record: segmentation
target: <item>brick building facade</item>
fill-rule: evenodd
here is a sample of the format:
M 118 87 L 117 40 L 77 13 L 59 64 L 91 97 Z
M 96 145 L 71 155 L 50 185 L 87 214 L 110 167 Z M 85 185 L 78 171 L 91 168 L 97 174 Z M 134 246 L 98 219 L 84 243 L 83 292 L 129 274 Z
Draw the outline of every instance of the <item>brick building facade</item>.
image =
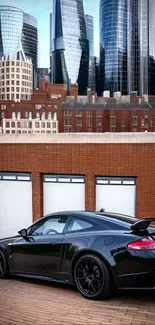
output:
M 139 133 L 134 135 L 130 134 L 115 135 L 111 134 L 99 135 L 65 135 L 61 134 L 55 135 L 49 135 L 48 137 L 30 136 L 16 136 L 2 135 L 0 138 L 0 172 L 5 172 L 32 173 L 32 189 L 33 215 L 34 221 L 43 216 L 43 190 L 42 175 L 47 174 L 72 175 L 85 175 L 85 208 L 89 210 L 95 210 L 96 195 L 95 178 L 100 176 L 127 177 L 136 177 L 136 216 L 140 218 L 149 217 L 155 217 L 155 201 L 154 197 L 155 189 L 155 135 L 151 133 L 143 134 Z
M 131 93 L 130 96 L 122 97 L 117 93 L 114 98 L 102 97 L 96 97 L 89 88 L 88 91 L 87 96 L 78 96 L 78 85 L 72 85 L 70 89 L 70 96 L 67 96 L 67 89 L 65 85 L 59 85 L 49 84 L 45 79 L 41 79 L 39 89 L 36 89 L 33 94 L 31 100 L 23 100 L 19 102 L 9 101 L 0 101 L 0 117 L 1 123 L 3 118 L 11 118 L 19 113 L 22 119 L 29 118 L 35 119 L 36 118 L 41 119 L 44 113 L 44 117 L 46 120 L 51 113 L 53 117 L 54 112 L 57 112 L 57 117 L 59 124 L 59 133 L 64 133 L 96 132 L 100 133 L 109 132 L 142 132 L 146 131 L 151 132 L 155 132 L 155 96 L 142 98 L 137 96 L 136 92 Z

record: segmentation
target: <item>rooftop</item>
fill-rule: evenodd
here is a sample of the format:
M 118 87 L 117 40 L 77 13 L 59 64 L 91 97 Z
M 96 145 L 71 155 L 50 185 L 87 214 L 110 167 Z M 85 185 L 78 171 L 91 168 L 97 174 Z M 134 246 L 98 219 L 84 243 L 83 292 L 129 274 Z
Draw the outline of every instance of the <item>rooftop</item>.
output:
M 154 110 L 155 108 L 155 104 L 150 104 L 146 103 L 140 104 L 120 103 L 120 104 L 111 103 L 99 104 L 90 104 L 76 103 L 78 104 L 63 103 L 61 107 L 63 111 L 64 110 L 76 110 L 74 109 L 83 110 L 89 110 L 87 109 L 96 110 L 112 110 L 110 109 L 117 110 Z
M 25 135 L 1 134 L 0 137 L 0 144 L 20 144 L 18 143 L 32 144 L 36 143 L 41 144 L 47 144 L 45 143 L 52 144 L 85 144 L 89 143 L 96 144 L 108 144 L 112 143 L 116 144 L 131 143 L 135 144 L 140 143 L 144 144 L 147 143 L 155 143 L 155 133 L 148 132 L 140 133 L 104 133 L 98 134 L 100 133 L 76 133 L 66 134 L 62 133 L 56 134 L 34 134 L 36 135 L 29 134 Z

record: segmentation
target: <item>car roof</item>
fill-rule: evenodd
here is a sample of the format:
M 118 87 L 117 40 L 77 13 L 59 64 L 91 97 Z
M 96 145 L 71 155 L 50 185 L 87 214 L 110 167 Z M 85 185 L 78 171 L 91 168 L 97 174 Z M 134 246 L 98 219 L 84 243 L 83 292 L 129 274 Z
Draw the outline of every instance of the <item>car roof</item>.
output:
M 105 216 L 113 218 L 114 217 L 121 218 L 119 217 L 130 218 L 133 220 L 137 220 L 136 219 L 129 215 L 127 215 L 119 213 L 109 212 L 105 211 L 103 212 L 90 210 L 92 211 L 86 210 L 68 210 L 66 211 L 60 211 L 49 214 L 44 217 L 49 217 L 57 215 L 65 215 L 63 216 L 69 215 L 76 216 L 78 215 L 80 217 L 85 216 L 90 216 L 96 218 L 107 217 Z
M 118 213 L 110 212 L 100 212 L 96 211 L 80 210 L 70 210 L 68 211 L 63 211 L 52 213 L 46 216 L 45 217 L 45 218 L 55 216 L 69 216 L 69 215 L 73 217 L 83 217 L 88 220 L 89 219 L 91 218 L 91 220 L 98 221 L 100 222 L 107 221 L 115 223 L 122 225 L 122 223 L 128 225 L 134 224 L 138 219 L 136 219 L 128 215 Z

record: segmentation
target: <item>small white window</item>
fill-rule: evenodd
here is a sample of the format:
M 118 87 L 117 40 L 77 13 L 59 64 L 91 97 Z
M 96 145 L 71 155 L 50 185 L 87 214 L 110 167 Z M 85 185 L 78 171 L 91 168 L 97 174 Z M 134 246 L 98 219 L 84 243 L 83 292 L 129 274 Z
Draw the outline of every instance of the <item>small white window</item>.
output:
M 32 112 L 29 112 L 29 118 L 31 121 L 32 117 Z
M 6 110 L 6 105 L 1 105 L 1 110 Z
M 141 127 L 144 127 L 145 126 L 144 119 L 142 119 L 141 122 Z
M 36 119 L 39 120 L 40 120 L 40 114 L 38 113 L 36 113 Z
M 16 119 L 16 115 L 15 112 L 12 112 L 12 119 L 15 120 Z
M 51 94 L 51 99 L 57 99 L 58 97 L 58 95 L 56 94 Z
M 21 118 L 21 113 L 19 111 L 17 114 L 17 119 L 20 120 Z
M 36 104 L 35 107 L 35 109 L 40 110 L 42 107 L 42 105 L 40 104 Z
M 43 120 L 45 120 L 45 112 L 43 112 L 41 118 Z
M 51 117 L 51 112 L 48 112 L 48 120 L 51 120 L 52 116 Z

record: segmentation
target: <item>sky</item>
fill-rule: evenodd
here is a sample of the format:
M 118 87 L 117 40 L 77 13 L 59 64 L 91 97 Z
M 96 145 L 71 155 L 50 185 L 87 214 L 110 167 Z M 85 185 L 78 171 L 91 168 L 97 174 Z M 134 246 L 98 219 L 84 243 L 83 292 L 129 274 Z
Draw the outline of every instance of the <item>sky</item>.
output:
M 50 43 L 49 41 L 50 37 L 49 26 L 49 16 L 52 11 L 52 0 L 0 0 L 0 5 L 9 5 L 16 6 L 22 9 L 26 12 L 32 15 L 37 18 L 38 22 L 38 38 L 39 44 L 38 61 L 39 67 L 45 67 L 43 68 L 49 67 L 49 53 Z M 83 0 L 84 4 L 85 14 L 89 14 L 93 16 L 94 18 L 94 27 L 95 31 L 94 32 L 95 54 L 97 57 L 99 54 L 99 0 Z

